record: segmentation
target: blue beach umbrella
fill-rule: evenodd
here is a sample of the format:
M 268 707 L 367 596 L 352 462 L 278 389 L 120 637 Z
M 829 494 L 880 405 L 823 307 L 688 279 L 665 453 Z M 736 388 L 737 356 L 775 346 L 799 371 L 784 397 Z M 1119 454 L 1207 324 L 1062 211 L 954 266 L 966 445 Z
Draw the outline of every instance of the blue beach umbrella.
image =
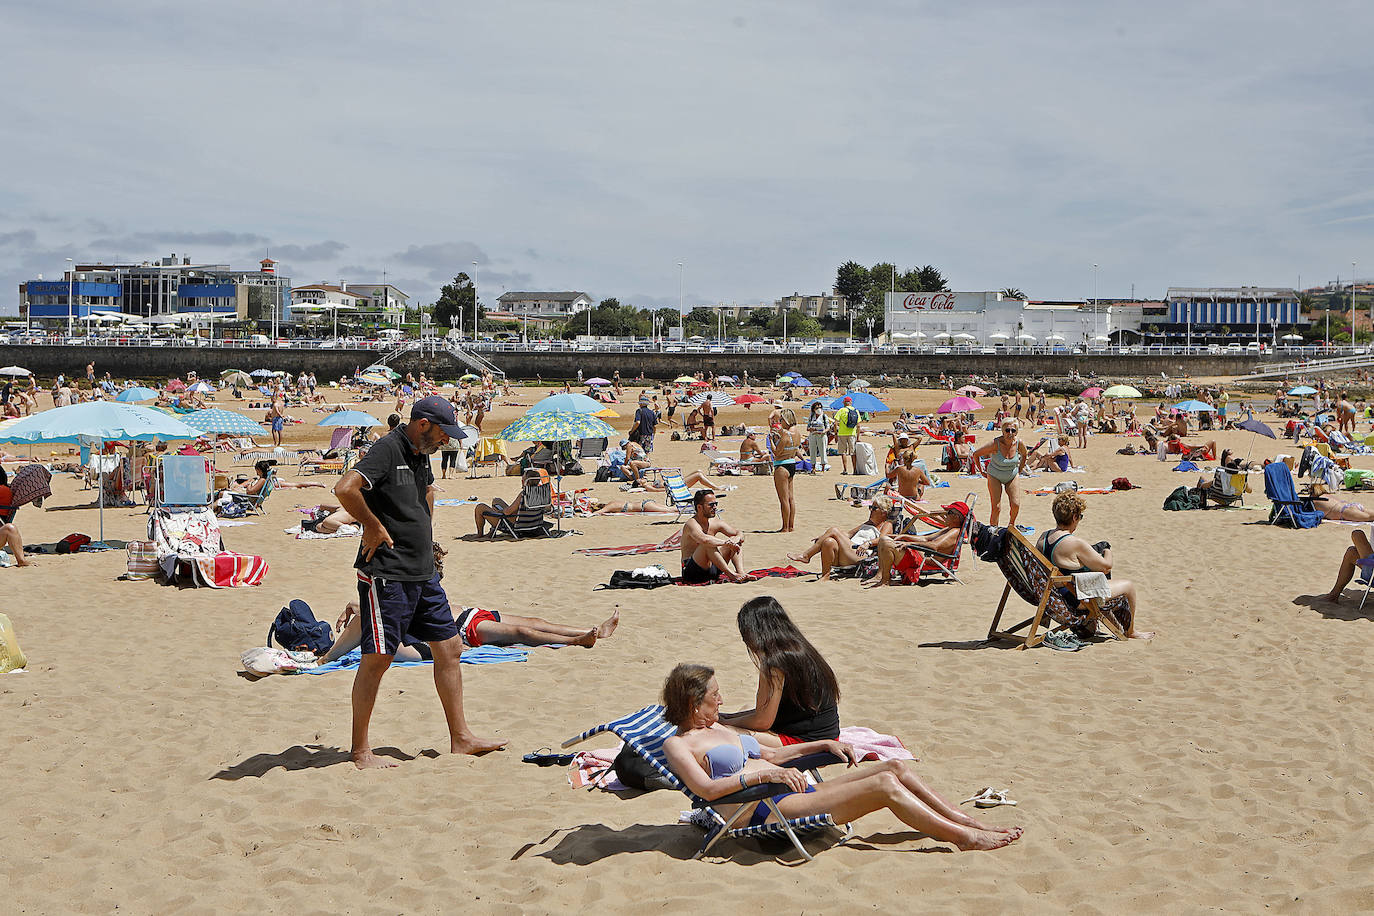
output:
M 1198 400 L 1185 400 L 1173 406 L 1173 409 L 1186 412 L 1217 412 L 1214 406 Z
M 573 393 L 560 393 L 549 396 L 538 402 L 527 411 L 526 415 L 555 412 L 560 413 L 595 414 L 606 409 L 606 405 L 583 394 Z
M 848 395 L 854 408 L 864 413 L 875 413 L 890 410 L 887 406 L 875 396 L 863 391 L 855 391 Z M 827 406 L 834 411 L 844 407 L 844 395 L 830 401 Z
M 261 424 L 241 414 L 218 408 L 209 408 L 183 415 L 179 418 L 187 425 L 207 433 L 234 435 L 257 435 L 263 432 Z
M 370 428 L 383 424 L 371 415 L 365 412 L 354 410 L 340 410 L 320 420 L 316 425 L 321 427 L 330 426 Z
M 1317 390 L 1309 386 L 1301 385 L 1295 387 L 1287 392 L 1288 395 L 1295 396 L 1304 396 L 1316 394 Z
M 811 387 L 813 383 L 809 380 L 800 376 L 792 376 L 789 383 L 797 387 Z
M 115 401 L 123 403 L 150 400 L 156 399 L 160 394 L 157 390 L 144 386 L 137 386 L 119 392 L 115 397 Z

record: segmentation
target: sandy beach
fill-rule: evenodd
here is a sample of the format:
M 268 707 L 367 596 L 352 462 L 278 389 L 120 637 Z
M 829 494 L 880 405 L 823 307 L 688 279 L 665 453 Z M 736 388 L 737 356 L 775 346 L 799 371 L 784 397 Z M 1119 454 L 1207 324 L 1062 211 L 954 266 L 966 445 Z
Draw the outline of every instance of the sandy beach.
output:
M 278 489 L 254 524 L 224 529 L 229 548 L 266 557 L 272 566 L 262 586 L 234 590 L 180 589 L 147 581 L 123 581 L 125 551 L 35 557 L 34 567 L 0 569 L 0 599 L 31 662 L 25 673 L 0 676 L 0 738 L 7 782 L 0 828 L 0 898 L 11 913 L 332 912 L 804 911 L 1077 912 L 1350 912 L 1374 909 L 1374 880 L 1368 878 L 1374 713 L 1363 711 L 1365 648 L 1374 643 L 1374 603 L 1360 613 L 1354 587 L 1339 607 L 1322 601 L 1355 528 L 1331 522 L 1305 532 L 1269 527 L 1261 476 L 1253 473 L 1245 510 L 1162 512 L 1168 491 L 1198 479 L 1154 458 L 1115 454 L 1133 438 L 1099 434 L 1073 456 L 1085 488 L 1126 476 L 1141 489 L 1087 497 L 1083 535 L 1112 541 L 1117 575 L 1138 583 L 1140 626 L 1158 631 L 1156 640 L 1097 643 L 1075 654 L 982 644 L 1005 581 L 996 567 L 964 554 L 960 583 L 884 589 L 804 578 L 649 591 L 596 589 L 615 571 L 660 561 L 677 573 L 677 552 L 618 558 L 574 556 L 572 549 L 662 541 L 680 525 L 637 516 L 564 519 L 580 535 L 535 541 L 474 541 L 471 506 L 437 508 L 435 537 L 449 549 L 445 581 L 452 601 L 591 626 L 620 610 L 620 629 L 593 649 L 532 649 L 526 662 L 463 668 L 467 715 L 479 733 L 510 741 L 508 750 L 478 759 L 450 756 L 429 668 L 393 669 L 384 680 L 372 726 L 373 741 L 402 764 L 384 772 L 357 772 L 348 760 L 351 673 L 246 680 L 238 675 L 240 652 L 262 642 L 280 606 L 302 597 L 329 623 L 354 595 L 355 539 L 297 540 L 282 532 L 329 491 Z M 687 798 L 665 790 L 630 799 L 569 788 L 564 768 L 524 765 L 520 756 L 652 702 L 677 661 L 714 665 L 729 709 L 751 706 L 757 676 L 733 623 L 741 603 L 774 594 L 833 665 L 842 688 L 841 721 L 900 737 L 928 783 L 956 802 L 985 786 L 1007 788 L 1020 805 L 986 812 L 992 823 L 1025 825 L 1022 840 L 994 853 L 957 853 L 881 812 L 860 820 L 848 845 L 813 838 L 814 862 L 792 869 L 753 843 L 722 845 L 726 857 L 693 862 L 701 831 L 676 824 Z M 747 532 L 746 568 L 780 565 L 829 525 L 855 526 L 864 512 L 834 499 L 834 472 L 797 476 L 798 531 L 781 535 L 771 477 L 727 478 L 726 518 Z M 98 530 L 92 496 L 73 475 L 57 474 L 45 509 L 23 508 L 17 520 L 29 545 Z M 444 498 L 513 498 L 515 477 L 440 480 Z M 929 505 L 977 493 L 976 517 L 987 520 L 987 483 L 944 473 Z M 105 510 L 106 539 L 143 538 L 143 506 Z M 669 442 L 661 432 L 655 457 L 668 466 L 706 467 L 697 442 Z M 504 427 L 543 393 L 518 387 L 485 421 L 488 434 Z M 288 446 L 327 442 L 317 414 L 294 408 Z M 889 404 L 928 410 L 947 393 L 893 390 Z M 1020 522 L 1050 528 L 1050 497 L 1027 496 Z M 763 406 L 724 408 L 720 422 L 766 423 Z M 564 481 L 608 499 L 620 491 L 587 475 Z M 1221 447 L 1251 448 L 1250 433 L 1216 433 Z M 1253 458 L 1299 450 L 1260 437 Z M 285 479 L 333 484 L 284 467 Z M 628 428 L 632 393 L 613 425 Z M 1043 475 L 1030 483 L 1048 487 L 1065 475 Z M 392 405 L 360 404 L 381 418 Z M 938 446 L 921 450 L 934 467 Z

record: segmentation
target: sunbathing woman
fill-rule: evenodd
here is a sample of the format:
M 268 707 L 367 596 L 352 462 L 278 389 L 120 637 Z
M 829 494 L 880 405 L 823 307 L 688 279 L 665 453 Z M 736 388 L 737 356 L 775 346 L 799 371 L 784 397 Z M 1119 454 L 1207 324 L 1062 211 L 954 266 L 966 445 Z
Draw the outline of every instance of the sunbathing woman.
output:
M 778 748 L 766 747 L 750 735 L 741 735 L 718 721 L 722 698 L 712 667 L 680 663 L 667 677 L 663 690 L 664 718 L 678 729 L 663 745 L 668 766 L 693 794 L 711 801 L 748 787 L 770 782 L 778 787 L 771 796 L 785 818 L 830 814 L 836 822 L 848 822 L 871 812 L 887 809 L 912 828 L 963 850 L 991 850 L 1010 844 L 1022 835 L 1021 827 L 994 828 L 977 821 L 929 789 L 903 761 L 888 761 L 835 776 L 811 787 L 802 773 L 779 765 L 809 754 L 829 752 L 857 766 L 854 748 L 836 741 L 812 741 Z M 756 802 L 748 823 L 753 826 L 776 821 L 765 802 Z M 728 818 L 736 812 L 734 806 L 724 805 L 719 813 Z
M 1311 500 L 1314 509 L 1321 511 L 1326 519 L 1341 521 L 1360 522 L 1374 522 L 1374 512 L 1357 502 L 1339 500 L 1332 495 L 1326 484 L 1318 482 L 1310 485 L 1307 494 Z
M 856 564 L 871 554 L 875 543 L 883 536 L 892 534 L 892 500 L 886 496 L 880 495 L 873 498 L 868 519 L 846 532 L 836 527 L 830 528 L 814 540 L 812 547 L 804 552 L 787 554 L 789 560 L 807 565 L 819 552 L 822 558 L 820 581 L 830 581 L 833 566 L 848 566 Z
M 1036 545 L 1038 550 L 1065 575 L 1090 572 L 1112 573 L 1113 562 L 1110 544 L 1104 540 L 1092 546 L 1075 534 L 1088 505 L 1076 492 L 1066 492 L 1056 496 L 1051 507 L 1056 526 L 1043 534 Z M 1151 639 L 1156 634 L 1134 629 L 1138 616 L 1137 590 L 1131 581 L 1116 579 L 1110 580 L 1110 600 L 1125 598 L 1126 609 L 1115 614 L 1128 638 Z M 1076 608 L 1078 602 L 1076 598 L 1067 602 L 1071 610 Z
M 840 693 L 836 677 L 831 667 L 798 628 L 776 598 L 765 596 L 746 601 L 737 614 L 737 624 L 742 639 L 760 675 L 754 709 L 720 715 L 720 720 L 735 729 L 752 731 L 762 743 L 777 746 L 838 739 L 840 731 L 838 704 Z
M 1374 554 L 1374 548 L 1364 530 L 1358 529 L 1352 531 L 1352 546 L 1347 548 L 1343 556 L 1335 584 L 1330 592 L 1324 597 L 1332 603 L 1339 603 L 1342 597 L 1343 591 L 1355 575 L 1357 568 L 1357 561 L 1368 558 Z
M 599 506 L 589 515 L 632 514 L 644 513 L 653 514 L 672 514 L 676 516 L 680 514 L 677 509 L 657 502 L 651 499 L 614 502 L 601 502 L 592 498 L 592 504 Z

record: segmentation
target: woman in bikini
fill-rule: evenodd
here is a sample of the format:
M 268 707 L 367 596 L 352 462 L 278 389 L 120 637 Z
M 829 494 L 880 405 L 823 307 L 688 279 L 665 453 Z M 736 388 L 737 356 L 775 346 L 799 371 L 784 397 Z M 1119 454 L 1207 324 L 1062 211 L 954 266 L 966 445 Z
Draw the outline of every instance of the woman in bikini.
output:
M 807 565 L 819 552 L 822 564 L 820 580 L 829 582 L 833 566 L 850 566 L 858 563 L 870 554 L 879 538 L 892 533 L 892 501 L 887 496 L 879 495 L 873 499 L 867 519 L 847 532 L 834 526 L 814 540 L 812 547 L 804 552 L 787 554 L 789 560 Z
M 1314 509 L 1321 511 L 1326 519 L 1341 521 L 1360 522 L 1374 522 L 1374 512 L 1364 507 L 1361 503 L 1336 499 L 1330 492 L 1326 484 L 1318 482 L 1310 485 L 1308 494 Z
M 796 426 L 795 412 L 790 408 L 784 408 L 779 413 L 779 427 L 769 435 L 770 450 L 773 456 L 773 475 L 781 512 L 781 532 L 794 532 L 796 509 L 793 482 L 796 471 L 796 464 L 801 445 L 801 435 Z
M 1104 541 L 1092 546 L 1075 534 L 1086 509 L 1086 502 L 1075 492 L 1064 492 L 1055 497 L 1052 507 L 1055 527 L 1042 535 L 1036 545 L 1041 554 L 1066 575 L 1090 572 L 1112 573 L 1113 564 L 1110 544 Z M 1138 600 L 1134 584 L 1128 580 L 1109 580 L 1110 596 L 1103 604 L 1102 610 L 1112 613 L 1129 638 L 1151 639 L 1155 633 L 1136 630 Z M 1071 611 L 1076 610 L 1077 601 L 1066 601 Z
M 617 514 L 672 514 L 676 516 L 680 513 L 676 509 L 649 499 L 618 502 L 611 502 L 599 503 L 599 507 L 590 513 L 593 516 Z
M 987 480 L 991 503 L 990 524 L 994 526 L 998 525 L 1003 491 L 1007 494 L 1009 506 L 1008 526 L 1014 526 L 1020 509 L 1021 490 L 1016 480 L 1027 464 L 1027 450 L 1025 444 L 1019 441 L 1017 420 L 1007 417 L 1001 424 L 1001 435 L 973 453 L 974 467 L 980 467 L 979 459 L 985 459 L 981 464 L 983 473 Z
M 1022 836 L 1021 827 L 999 828 L 984 825 L 929 789 L 903 761 L 891 760 L 834 776 L 812 787 L 801 772 L 781 765 L 809 754 L 828 752 L 857 767 L 855 749 L 838 741 L 813 741 L 777 748 L 765 746 L 752 735 L 742 735 L 720 722 L 719 713 L 723 699 L 712 667 L 680 663 L 668 676 L 663 687 L 664 718 L 678 729 L 662 745 L 669 768 L 693 794 L 710 801 L 764 783 L 776 785 L 771 798 L 785 818 L 830 814 L 836 822 L 847 822 L 874 811 L 888 809 L 905 824 L 940 841 L 951 843 L 961 850 L 989 850 L 1008 845 Z M 749 819 L 750 827 L 776 821 L 766 802 L 746 802 L 754 808 Z M 727 818 L 736 812 L 736 806 L 722 804 L 720 813 Z

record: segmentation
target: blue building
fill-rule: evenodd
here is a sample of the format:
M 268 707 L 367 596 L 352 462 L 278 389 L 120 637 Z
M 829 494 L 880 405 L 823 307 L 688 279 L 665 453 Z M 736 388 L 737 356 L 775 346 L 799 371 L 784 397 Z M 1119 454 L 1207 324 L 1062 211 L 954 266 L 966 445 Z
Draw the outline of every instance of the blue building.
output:
M 1229 327 L 1243 336 L 1248 332 L 1252 335 L 1257 324 L 1262 328 L 1282 327 L 1291 328 L 1303 323 L 1297 290 L 1289 288 L 1240 287 L 1236 288 L 1169 288 L 1166 298 L 1169 325 L 1183 327 L 1191 326 L 1194 332 L 1210 333 Z

